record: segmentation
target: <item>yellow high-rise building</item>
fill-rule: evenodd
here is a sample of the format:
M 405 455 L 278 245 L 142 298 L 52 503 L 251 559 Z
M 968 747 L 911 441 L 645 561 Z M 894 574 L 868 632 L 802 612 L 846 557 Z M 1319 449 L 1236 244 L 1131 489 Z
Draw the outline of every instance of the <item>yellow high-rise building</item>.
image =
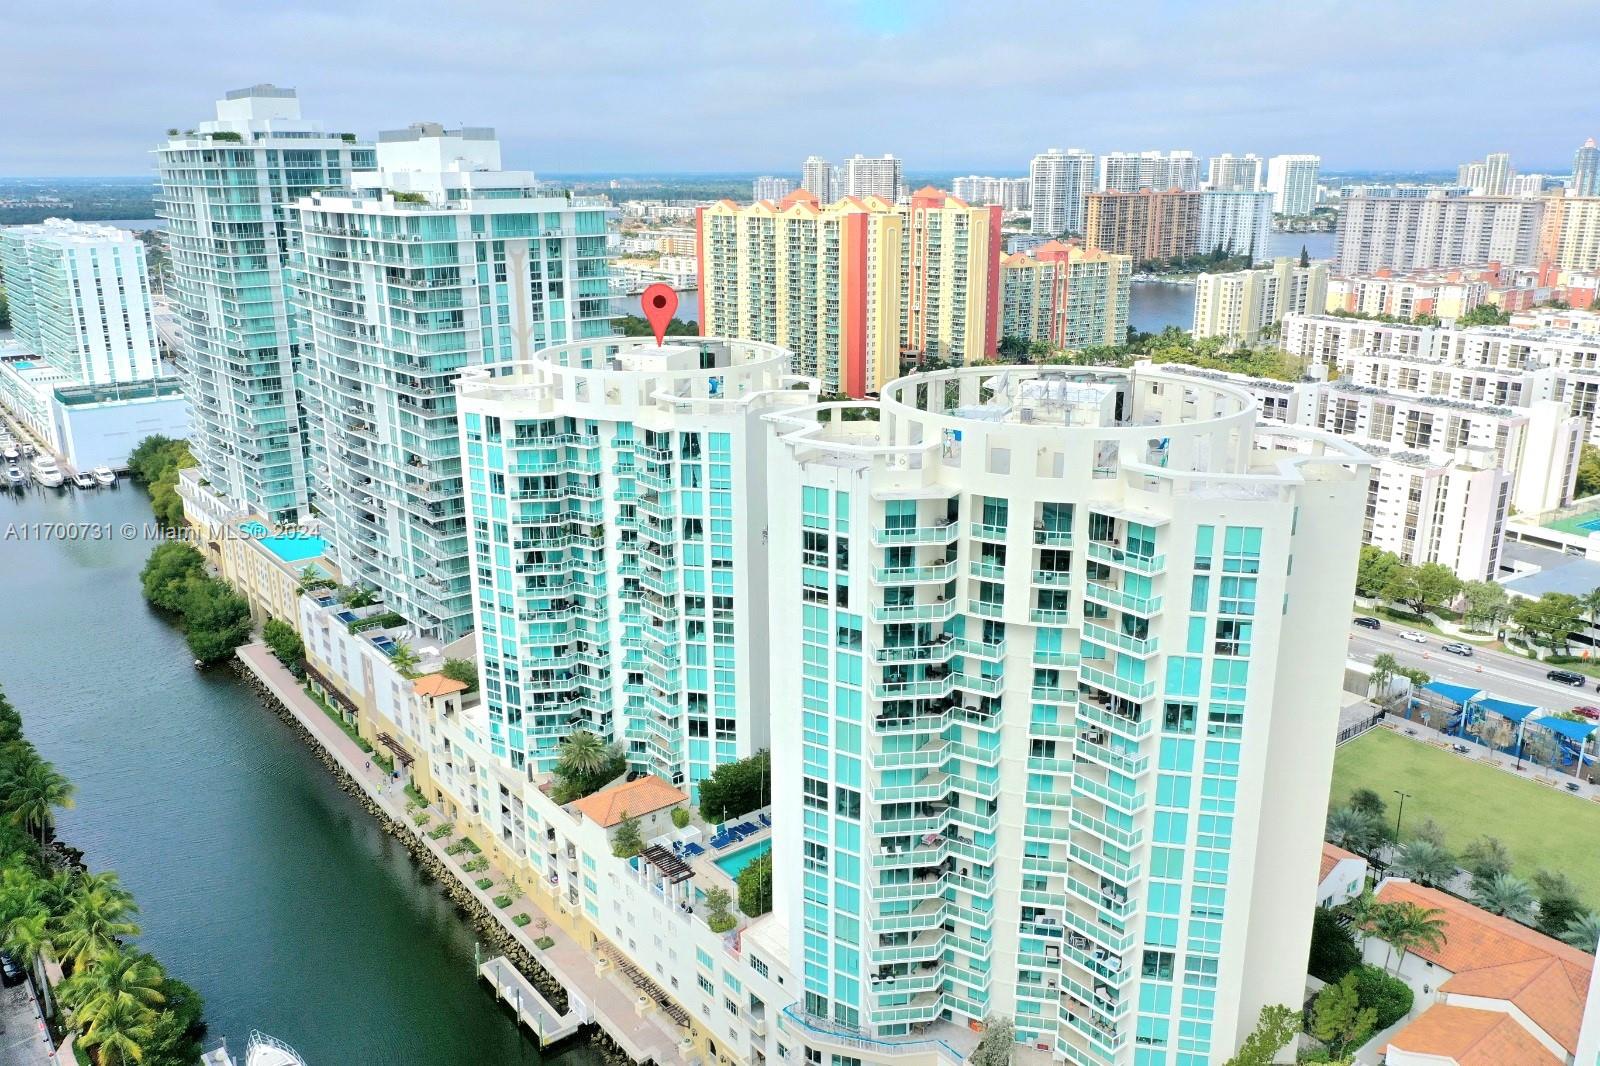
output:
M 798 360 L 795 371 L 820 378 L 825 393 L 863 397 L 900 375 L 902 217 L 889 202 L 876 197 L 847 198 L 823 207 L 810 192 L 799 190 L 778 203 L 763 200 L 743 207 L 728 199 L 700 210 L 698 217 L 701 334 L 774 343 L 793 350 Z
M 1539 255 L 1540 261 L 1554 266 L 1556 270 L 1586 272 L 1600 269 L 1600 197 L 1565 197 L 1557 195 L 1547 198 L 1542 224 Z
M 1009 254 L 1002 262 L 1002 335 L 1028 342 L 1044 341 L 1054 347 L 1069 350 L 1126 343 L 1132 262 L 1129 256 L 1084 247 L 1078 242 L 1049 241 L 1028 253 Z
M 1001 208 L 997 205 L 975 207 L 941 190 L 924 186 L 899 208 L 904 221 L 902 231 L 901 352 L 921 360 L 937 358 L 959 366 L 993 356 L 997 346 L 1000 316 Z

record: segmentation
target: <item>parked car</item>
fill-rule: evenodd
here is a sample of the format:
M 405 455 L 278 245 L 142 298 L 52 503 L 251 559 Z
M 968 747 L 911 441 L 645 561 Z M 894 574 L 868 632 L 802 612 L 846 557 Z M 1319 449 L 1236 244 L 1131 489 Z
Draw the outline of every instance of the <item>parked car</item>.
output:
M 1382 627 L 1378 619 L 1365 616 L 1356 616 L 1354 619 L 1354 625 L 1372 630 L 1377 630 Z
M 1572 708 L 1573 712 L 1591 720 L 1600 721 L 1600 708 L 1588 705 L 1577 705 Z
M 1446 652 L 1460 656 L 1467 657 L 1471 657 L 1475 654 L 1472 647 L 1463 643 L 1457 642 L 1450 642 L 1442 645 L 1441 649 Z
M 0 986 L 7 987 L 15 987 L 22 984 L 26 979 L 26 973 L 19 963 L 8 953 L 0 953 Z
M 1557 669 L 1549 671 L 1546 676 L 1549 681 L 1577 688 L 1583 688 L 1586 682 L 1582 675 L 1572 672 Z
M 1402 630 L 1399 634 L 1400 638 L 1407 641 L 1418 644 L 1427 644 L 1426 638 L 1419 633 L 1407 630 Z

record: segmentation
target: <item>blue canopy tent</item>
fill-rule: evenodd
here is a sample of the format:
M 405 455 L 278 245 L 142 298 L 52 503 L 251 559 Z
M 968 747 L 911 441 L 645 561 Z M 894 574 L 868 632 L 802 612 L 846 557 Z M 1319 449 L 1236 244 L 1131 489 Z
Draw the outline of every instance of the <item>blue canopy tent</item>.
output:
M 1469 735 L 1475 742 L 1491 746 L 1473 729 L 1474 725 L 1490 714 L 1506 719 L 1516 727 L 1514 739 L 1499 749 L 1505 752 L 1520 755 L 1526 721 L 1540 709 L 1535 706 L 1480 695 L 1468 702 L 1461 726 L 1461 735 Z
M 1546 729 L 1555 735 L 1561 750 L 1563 766 L 1571 767 L 1575 761 L 1581 766 L 1593 764 L 1596 757 L 1593 747 L 1600 724 L 1590 721 L 1577 721 L 1550 716 L 1532 720 L 1528 725 Z
M 1466 707 L 1469 702 L 1484 695 L 1480 689 L 1438 681 L 1430 681 L 1417 690 L 1412 701 L 1412 708 L 1421 712 L 1424 724 L 1446 733 L 1458 731 L 1462 724 Z

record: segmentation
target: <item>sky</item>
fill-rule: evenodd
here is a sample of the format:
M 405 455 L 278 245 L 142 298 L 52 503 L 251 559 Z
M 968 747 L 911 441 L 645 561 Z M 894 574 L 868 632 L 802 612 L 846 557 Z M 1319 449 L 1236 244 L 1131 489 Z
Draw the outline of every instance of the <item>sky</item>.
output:
M 1508 150 L 1519 170 L 1566 169 L 1583 138 L 1600 134 L 1600 23 L 1591 4 L 1561 0 L 1282 0 L 1275 2 L 1107 0 L 858 0 L 559 3 L 549 0 L 50 0 L 7 5 L 0 79 L 0 175 L 127 175 L 151 170 L 150 150 L 168 128 L 195 126 L 225 91 L 265 81 L 298 89 L 304 115 L 365 136 L 420 120 L 494 127 L 501 135 L 506 166 L 553 173 L 796 172 L 805 156 L 895 153 L 910 172 L 1025 172 L 1030 156 L 1051 146 L 1099 151 L 1187 148 L 1199 154 L 1317 152 L 1326 170 L 1445 169 L 1493 150 Z

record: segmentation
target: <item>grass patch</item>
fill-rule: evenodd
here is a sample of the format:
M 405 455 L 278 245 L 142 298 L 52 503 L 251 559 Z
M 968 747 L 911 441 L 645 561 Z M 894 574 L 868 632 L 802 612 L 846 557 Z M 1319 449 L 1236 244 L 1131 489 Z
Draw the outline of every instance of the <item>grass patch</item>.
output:
M 469 837 L 464 837 L 461 843 L 462 849 L 475 855 L 481 855 L 481 848 Z
M 419 810 L 413 814 L 413 820 L 419 829 L 427 826 L 432 821 L 432 816 L 424 810 Z
M 454 824 L 446 821 L 428 833 L 430 839 L 437 841 L 451 834 L 454 830 Z
M 509 895 L 505 894 L 501 894 L 494 897 L 493 901 L 496 907 L 503 909 L 507 908 L 512 904 L 513 898 Z
M 524 913 L 513 916 L 512 920 L 514 925 L 518 927 L 524 927 L 530 924 L 532 920 L 530 915 Z
M 552 937 L 547 935 L 537 938 L 534 942 L 536 947 L 542 950 L 548 950 L 553 947 L 555 942 Z M 521 917 L 527 917 L 526 915 Z
M 1569 876 L 1590 908 L 1600 908 L 1600 853 L 1587 843 L 1600 838 L 1600 804 L 1537 784 L 1379 727 L 1340 747 L 1336 755 L 1331 796 L 1331 806 L 1342 806 L 1355 788 L 1373 788 L 1389 805 L 1389 819 L 1394 818 L 1395 788 L 1402 788 L 1410 795 L 1405 804 L 1403 834 L 1429 817 L 1444 830 L 1447 847 L 1458 853 L 1481 835 L 1497 837 L 1513 857 L 1515 872 L 1525 879 L 1541 868 L 1562 872 Z
M 410 801 L 418 806 L 423 807 L 427 806 L 429 803 L 428 799 L 418 790 L 413 782 L 408 781 L 404 787 L 404 792 Z
M 489 865 L 487 858 L 478 857 L 470 860 L 462 864 L 462 871 L 469 873 L 476 873 L 487 869 Z
M 479 890 L 486 890 L 492 886 L 494 882 L 492 878 L 483 877 L 485 878 L 480 878 L 475 882 L 476 886 Z

